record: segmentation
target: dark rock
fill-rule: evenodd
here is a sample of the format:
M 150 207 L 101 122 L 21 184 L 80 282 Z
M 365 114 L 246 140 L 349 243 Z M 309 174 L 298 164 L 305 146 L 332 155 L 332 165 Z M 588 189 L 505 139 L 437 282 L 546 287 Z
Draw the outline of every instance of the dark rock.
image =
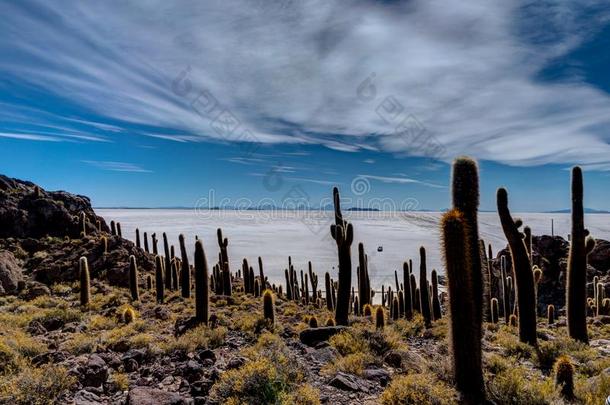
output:
M 24 288 L 20 293 L 20 297 L 26 300 L 32 300 L 38 297 L 43 296 L 51 295 L 51 290 L 44 284 L 36 281 L 28 280 L 25 284 Z
M 154 308 L 154 316 L 156 319 L 163 320 L 167 320 L 169 319 L 171 315 L 169 309 L 165 306 L 158 306 Z
M 197 362 L 193 360 L 189 360 L 178 367 L 178 373 L 184 377 L 189 383 L 200 379 L 203 375 L 203 367 Z
M 75 394 L 74 399 L 74 405 L 101 405 L 105 403 L 98 395 L 92 392 L 85 390 L 80 390 Z
M 80 375 L 81 383 L 86 387 L 100 387 L 108 379 L 109 373 L 107 364 L 98 354 L 91 354 L 86 363 L 80 367 Z
M 61 328 L 65 325 L 65 320 L 59 317 L 47 317 L 49 318 L 44 318 L 41 322 L 42 326 L 48 331 L 52 331 L 57 330 Z
M 195 317 L 190 317 L 188 318 L 178 318 L 175 323 L 174 328 L 174 334 L 177 338 L 182 335 L 188 331 L 195 328 L 201 324 L 201 322 L 198 322 Z
M 207 349 L 203 350 L 202 350 L 197 353 L 197 357 L 202 361 L 207 360 L 212 360 L 213 363 L 217 362 L 216 361 L 216 356 L 213 350 Z
M 22 269 L 14 255 L 8 251 L 0 251 L 0 292 L 7 294 L 13 294 L 17 292 L 19 285 L 23 280 Z
M 363 377 L 368 380 L 377 381 L 383 386 L 387 385 L 391 378 L 389 372 L 385 370 L 380 368 L 374 369 L 365 369 L 363 372 Z
M 241 357 L 237 356 L 230 359 L 227 364 L 227 369 L 235 369 L 240 367 L 244 365 L 246 361 L 245 357 Z
M 345 326 L 331 326 L 327 327 L 311 328 L 303 330 L 299 335 L 299 338 L 301 342 L 309 346 L 314 346 L 320 342 L 328 340 L 332 336 L 340 332 L 346 328 Z
M 368 391 L 364 385 L 358 377 L 341 372 L 339 372 L 329 383 L 329 385 L 342 390 L 349 391 L 358 391 L 363 390 L 364 392 Z
M 179 394 L 165 391 L 148 387 L 135 387 L 129 391 L 127 402 L 128 405 L 185 405 L 189 402 Z
M 190 385 L 190 392 L 192 396 L 197 397 L 203 397 L 207 396 L 214 382 L 205 378 L 198 381 L 194 382 Z
M 29 333 L 33 336 L 41 335 L 46 333 L 47 331 L 40 321 L 36 320 L 32 320 L 26 329 L 28 333 Z
M 326 364 L 338 358 L 339 354 L 337 350 L 331 346 L 327 346 L 329 347 L 324 347 L 320 349 L 310 350 L 309 357 L 321 364 Z
M 51 351 L 36 356 L 32 358 L 32 364 L 39 366 L 39 365 L 51 363 L 59 363 L 67 359 L 70 355 L 66 352 L 60 351 Z

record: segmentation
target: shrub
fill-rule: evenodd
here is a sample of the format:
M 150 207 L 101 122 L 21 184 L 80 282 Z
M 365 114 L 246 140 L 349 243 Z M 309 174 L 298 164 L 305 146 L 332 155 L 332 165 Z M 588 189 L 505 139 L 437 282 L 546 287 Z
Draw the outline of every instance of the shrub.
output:
M 175 340 L 168 343 L 163 344 L 161 348 L 164 352 L 169 353 L 176 350 L 182 350 L 189 352 L 204 348 L 214 349 L 220 346 L 224 343 L 227 332 L 227 329 L 223 327 L 218 327 L 214 329 L 202 325 L 189 331 Z
M 513 404 L 544 405 L 560 401 L 554 387 L 553 381 L 549 378 L 541 378 L 529 373 L 523 368 L 514 366 L 506 370 L 499 372 L 490 382 L 488 386 L 490 399 L 500 404 Z
M 437 380 L 435 376 L 430 374 L 413 374 L 396 377 L 381 395 L 381 404 L 386 405 L 438 405 L 457 404 L 457 392 L 451 387 Z
M 76 382 L 74 377 L 68 375 L 68 373 L 63 367 L 52 365 L 45 365 L 39 368 L 25 368 L 18 374 L 8 379 L 0 380 L 0 403 L 7 403 L 18 405 L 45 405 L 55 403 L 59 396 Z
M 352 330 L 346 330 L 331 337 L 329 340 L 330 345 L 334 347 L 340 354 L 344 356 L 349 354 L 358 353 L 363 353 L 368 352 L 368 342 L 359 334 Z

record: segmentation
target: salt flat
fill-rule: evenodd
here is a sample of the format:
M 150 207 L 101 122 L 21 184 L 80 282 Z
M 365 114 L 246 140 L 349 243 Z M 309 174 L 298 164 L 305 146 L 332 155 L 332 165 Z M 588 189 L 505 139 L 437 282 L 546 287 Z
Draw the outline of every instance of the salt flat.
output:
M 330 236 L 329 227 L 333 220 L 332 212 L 273 211 L 230 211 L 147 209 L 97 209 L 97 213 L 105 218 L 108 223 L 112 220 L 121 222 L 123 236 L 134 241 L 136 227 L 151 234 L 156 232 L 160 241 L 159 247 L 162 252 L 162 233 L 166 232 L 171 244 L 178 246 L 178 234 L 183 233 L 186 237 L 189 254 L 193 254 L 195 234 L 203 240 L 209 264 L 213 264 L 217 260 L 218 250 L 216 230 L 220 226 L 229 241 L 228 252 L 232 270 L 238 270 L 244 257 L 254 266 L 258 256 L 262 257 L 269 280 L 276 283 L 284 281 L 284 272 L 290 254 L 297 270 L 307 270 L 307 261 L 311 261 L 323 284 L 323 273 L 329 270 L 336 279 L 337 252 L 335 243 Z M 442 273 L 438 225 L 442 213 L 434 212 L 412 212 L 398 213 L 376 212 L 345 212 L 344 217 L 353 223 L 355 234 L 352 255 L 354 267 L 357 263 L 357 242 L 363 242 L 369 258 L 369 271 L 373 288 L 394 283 L 393 271 L 402 268 L 403 261 L 413 259 L 414 265 L 419 266 L 418 246 L 425 246 L 428 253 L 428 270 L 437 269 Z M 555 234 L 567 238 L 570 228 L 570 214 L 558 214 L 524 213 L 515 215 L 532 228 L 534 235 L 551 234 L 551 219 L 554 219 Z M 479 213 L 480 236 L 493 247 L 495 253 L 507 245 L 496 213 Z M 595 238 L 610 239 L 610 214 L 590 214 L 585 217 L 586 224 Z M 377 252 L 378 246 L 383 246 L 383 252 Z

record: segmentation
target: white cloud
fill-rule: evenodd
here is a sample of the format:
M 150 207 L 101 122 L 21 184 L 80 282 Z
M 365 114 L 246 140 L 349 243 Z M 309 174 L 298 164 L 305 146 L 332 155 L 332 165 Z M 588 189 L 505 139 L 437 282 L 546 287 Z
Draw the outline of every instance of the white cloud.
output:
M 411 184 L 416 184 L 423 185 L 428 187 L 437 188 L 446 188 L 446 186 L 440 185 L 419 180 L 406 177 L 398 177 L 382 176 L 363 174 L 357 176 L 360 177 L 380 181 L 386 183 Z
M 124 162 L 104 161 L 83 160 L 82 162 L 103 170 L 123 172 L 151 173 L 153 172 L 143 168 L 135 164 L 131 163 Z
M 188 143 L 201 138 L 239 141 L 255 139 L 265 143 L 288 143 L 321 144 L 332 149 L 353 152 L 364 149 L 427 155 L 410 136 L 425 130 L 423 139 L 438 142 L 443 160 L 462 153 L 511 165 L 535 165 L 547 163 L 581 163 L 600 170 L 610 169 L 609 131 L 610 97 L 577 77 L 562 83 L 541 81 L 536 75 L 553 60 L 569 53 L 609 19 L 610 10 L 601 8 L 587 14 L 580 10 L 604 4 L 600 1 L 515 2 L 495 0 L 416 0 L 403 3 L 307 0 L 272 3 L 244 0 L 224 0 L 169 2 L 108 1 L 95 3 L 66 0 L 59 6 L 41 1 L 0 3 L 3 22 L 0 32 L 0 52 L 11 56 L 0 59 L 0 73 L 53 92 L 104 118 L 171 129 L 184 135 L 146 134 Z M 213 116 L 195 113 L 192 101 L 204 88 L 238 120 L 241 126 L 231 135 L 214 130 Z M 400 136 L 395 134 L 396 121 L 387 124 L 378 114 L 380 103 L 390 95 L 418 123 Z M 0 120 L 22 121 L 35 119 L 13 104 L 0 110 Z M 85 119 L 75 122 L 120 135 L 121 126 Z M 371 102 L 361 82 L 372 74 L 376 94 Z M 191 89 L 186 96 L 180 92 L 186 82 L 171 83 L 185 68 Z M 75 117 L 45 116 L 44 122 L 58 120 L 65 124 Z M 204 96 L 195 106 L 202 113 Z M 81 131 L 71 135 L 99 137 Z

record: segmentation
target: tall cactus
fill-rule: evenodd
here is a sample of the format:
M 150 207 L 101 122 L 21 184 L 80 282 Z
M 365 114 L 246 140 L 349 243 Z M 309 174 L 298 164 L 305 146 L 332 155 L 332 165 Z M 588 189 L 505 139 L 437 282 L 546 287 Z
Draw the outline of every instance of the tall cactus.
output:
M 474 294 L 473 298 L 475 303 L 475 315 L 478 319 L 478 323 L 482 321 L 483 278 L 479 246 L 478 216 L 479 196 L 479 177 L 477 164 L 473 159 L 466 157 L 459 157 L 453 162 L 452 183 L 452 196 L 453 208 L 459 210 L 462 214 L 468 230 L 467 235 L 469 239 L 467 245 L 469 250 L 468 256 L 472 270 L 471 276 Z
M 433 270 L 431 275 L 432 281 L 432 308 L 435 321 L 442 318 L 441 306 L 440 301 L 438 287 L 438 275 L 436 271 L 437 270 Z
M 122 237 L 122 231 L 120 222 L 117 222 L 116 224 L 116 228 L 117 234 L 121 239 Z
M 310 260 L 308 263 L 308 269 L 309 279 L 311 284 L 312 290 L 312 298 L 315 302 L 317 296 L 318 286 L 318 277 L 313 271 L 312 264 Z
M 584 343 L 588 343 L 588 336 L 586 318 L 587 310 L 586 305 L 586 284 L 587 256 L 595 248 L 595 241 L 589 236 L 589 232 L 584 228 L 583 187 L 583 175 L 580 167 L 573 167 L 572 172 L 572 182 L 571 186 L 572 200 L 572 224 L 567 276 L 567 324 L 570 337 Z
M 428 284 L 427 279 L 426 256 L 426 252 L 423 246 L 420 249 L 420 305 L 421 311 L 426 327 L 431 327 L 431 314 L 429 292 L 427 285 Z
M 208 266 L 203 246 L 201 240 L 197 240 L 195 244 L 195 254 L 194 258 L 195 274 L 195 297 L 196 313 L 195 317 L 196 321 L 207 325 L 209 317 L 209 289 Z
M 158 255 L 158 240 L 156 237 L 156 233 L 151 234 L 152 246 L 153 253 L 155 256 Z
M 403 262 L 403 288 L 404 292 L 405 318 L 410 321 L 413 317 L 413 299 L 412 295 L 409 265 L 408 262 Z
M 383 308 L 384 307 L 378 306 L 375 311 L 375 313 L 376 329 L 381 330 L 383 330 L 385 326 L 385 312 Z
M 80 302 L 81 306 L 86 307 L 89 305 L 91 293 L 90 290 L 90 276 L 87 258 L 82 256 L 79 261 L 80 288 Z
M 156 269 L 155 272 L 156 298 L 158 303 L 163 303 L 164 299 L 164 274 L 163 262 L 160 256 L 156 255 L 155 258 Z
M 220 261 L 221 269 L 223 273 L 223 294 L 228 296 L 232 296 L 232 289 L 231 276 L 229 268 L 228 249 L 227 251 L 228 243 L 228 238 L 224 237 L 223 239 L 222 229 L 218 227 L 217 232 L 217 237 L 218 243 L 220 250 Z
M 481 336 L 481 319 L 476 298 L 481 293 L 481 285 L 476 280 L 480 273 L 474 273 L 475 265 L 468 258 L 474 252 L 469 246 L 470 241 L 474 241 L 478 253 L 478 240 L 469 236 L 468 222 L 464 215 L 456 208 L 443 215 L 441 222 L 442 240 L 445 265 L 448 284 L 451 333 L 450 332 L 454 377 L 457 389 L 463 394 L 464 403 L 471 404 L 485 403 L 485 392 L 482 365 Z M 477 253 L 474 261 L 479 262 Z M 470 192 L 467 188 L 462 192 Z
M 87 220 L 85 212 L 81 212 L 79 216 L 79 226 L 82 237 L 85 237 L 87 234 L 87 230 L 86 223 L 87 225 Z
M 331 226 L 331 235 L 336 242 L 338 251 L 339 271 L 338 287 L 335 312 L 336 324 L 347 326 L 348 324 L 349 305 L 351 286 L 351 273 L 352 269 L 351 258 L 351 245 L 353 241 L 353 229 L 352 225 L 343 219 L 340 206 L 340 198 L 338 188 L 333 188 L 333 195 L 335 219 L 335 224 Z
M 509 318 L 511 313 L 510 294 L 509 287 L 507 281 L 506 260 L 506 256 L 502 255 L 500 260 L 501 272 L 501 286 L 502 290 L 503 310 L 503 314 L 505 319 L 505 323 L 508 324 L 509 322 Z
M 145 232 L 144 231 L 143 236 L 144 249 L 146 253 L 150 253 L 149 249 L 148 238 L 147 232 Z
M 325 292 L 326 304 L 327 308 L 330 312 L 334 310 L 333 305 L 332 292 L 332 288 L 330 275 L 327 271 L 325 274 Z
M 137 227 L 135 231 L 136 239 L 136 246 L 137 248 L 141 248 L 140 236 L 140 232 L 138 228 Z
M 358 291 L 360 308 L 362 309 L 365 305 L 370 304 L 370 288 L 368 285 L 368 275 L 366 255 L 365 255 L 363 243 L 358 243 L 359 264 Z
M 165 286 L 164 286 L 166 290 L 172 290 L 171 276 L 172 278 L 171 263 L 171 254 L 166 233 L 163 231 L 162 238 L 163 236 L 164 256 L 164 263 L 165 275 L 164 273 L 165 278 L 164 283 L 165 281 Z
M 137 265 L 135 256 L 131 255 L 129 258 L 130 267 L 129 268 L 129 284 L 132 301 L 138 301 L 139 299 L 138 273 Z
M 508 196 L 507 192 L 503 187 L 497 190 L 497 207 L 504 233 L 508 241 L 512 260 L 513 272 L 515 277 L 519 318 L 519 333 L 520 341 L 535 346 L 537 345 L 535 292 L 534 277 L 524 240 L 518 228 L 521 221 L 515 221 L 512 217 L 508 205 Z
M 264 273 L 263 262 L 261 257 L 259 255 L 258 259 L 259 275 L 261 282 L 262 289 L 265 290 L 267 287 L 265 280 L 266 280 Z
M 186 298 L 190 298 L 191 292 L 191 283 L 190 266 L 187 252 L 185 246 L 185 239 L 183 234 L 179 234 L 179 243 L 181 255 L 181 275 L 180 273 L 181 281 L 181 293 L 182 297 Z

